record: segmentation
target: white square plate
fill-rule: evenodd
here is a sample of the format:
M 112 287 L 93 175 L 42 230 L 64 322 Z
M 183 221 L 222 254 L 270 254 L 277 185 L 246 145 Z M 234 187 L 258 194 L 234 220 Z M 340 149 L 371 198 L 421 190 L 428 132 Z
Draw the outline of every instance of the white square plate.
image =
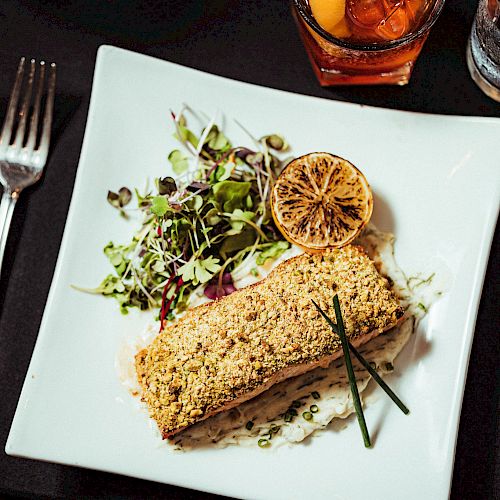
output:
M 497 150 L 500 120 L 416 114 L 372 108 L 308 97 L 232 81 L 105 45 L 99 49 L 86 132 L 71 205 L 56 269 L 39 334 L 6 447 L 8 454 L 97 469 L 238 497 L 264 498 L 395 499 L 444 499 L 448 496 L 463 389 L 479 299 L 500 199 L 500 171 Z M 256 136 L 279 131 L 289 140 L 295 156 L 313 151 L 330 151 L 350 160 L 364 172 L 375 193 L 374 222 L 382 229 L 393 231 L 397 237 L 396 254 L 401 266 L 410 273 L 429 269 L 429 263 L 444 262 L 452 277 L 447 294 L 437 303 L 396 364 L 396 374 L 389 379 L 412 410 L 408 418 L 382 397 L 365 412 L 375 443 L 373 450 L 365 450 L 355 420 L 342 432 L 328 430 L 302 444 L 276 450 L 239 448 L 205 449 L 180 453 L 162 445 L 149 429 L 146 416 L 128 405 L 130 396 L 120 383 L 114 369 L 114 358 L 125 337 L 140 331 L 150 316 L 138 313 L 122 317 L 114 301 L 74 291 L 69 285 L 96 286 L 110 269 L 101 249 L 109 240 L 126 241 L 134 225 L 119 218 L 106 202 L 106 190 L 145 185 L 145 179 L 167 174 L 167 153 L 176 146 L 169 110 L 179 110 L 183 102 L 212 116 L 219 109 L 225 117 L 225 131 L 237 144 L 248 143 L 235 118 Z

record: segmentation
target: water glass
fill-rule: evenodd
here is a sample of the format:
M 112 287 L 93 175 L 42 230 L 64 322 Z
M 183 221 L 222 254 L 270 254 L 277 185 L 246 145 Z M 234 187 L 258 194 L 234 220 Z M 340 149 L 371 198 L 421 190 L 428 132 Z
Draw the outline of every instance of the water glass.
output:
M 478 8 L 467 47 L 467 62 L 470 73 L 473 79 L 483 92 L 493 99 L 500 102 L 500 0 L 480 0 Z

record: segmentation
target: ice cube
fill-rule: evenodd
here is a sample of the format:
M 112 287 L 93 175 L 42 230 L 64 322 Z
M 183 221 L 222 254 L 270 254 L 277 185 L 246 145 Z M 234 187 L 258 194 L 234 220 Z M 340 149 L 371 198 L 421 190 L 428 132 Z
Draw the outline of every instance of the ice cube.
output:
M 364 28 L 371 28 L 375 29 L 386 16 L 385 4 L 385 0 L 348 0 L 347 4 L 348 14 L 352 22 Z
M 381 20 L 376 29 L 379 36 L 387 40 L 395 40 L 404 36 L 409 31 L 409 22 L 408 15 L 405 8 L 405 4 L 404 0 L 401 1 L 393 5 L 392 9 L 388 9 L 387 13 L 383 20 Z
M 347 10 L 349 17 L 353 23 L 365 29 L 369 29 L 374 30 L 378 37 L 388 40 L 398 39 L 408 33 L 412 25 L 416 20 L 417 16 L 422 10 L 422 6 L 426 0 L 348 0 L 347 6 Z

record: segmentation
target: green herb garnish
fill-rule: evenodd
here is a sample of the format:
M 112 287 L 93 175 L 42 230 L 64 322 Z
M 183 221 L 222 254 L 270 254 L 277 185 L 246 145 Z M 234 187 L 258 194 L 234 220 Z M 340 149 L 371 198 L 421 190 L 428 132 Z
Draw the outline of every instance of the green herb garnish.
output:
M 354 407 L 356 411 L 358 421 L 364 441 L 365 447 L 371 447 L 370 438 L 363 412 L 350 355 L 348 341 L 345 332 L 344 325 L 337 293 L 333 298 L 333 303 L 337 322 L 336 326 L 332 321 L 313 299 L 312 302 L 330 326 L 339 336 L 341 341 L 352 395 Z
M 419 276 L 413 276 L 409 277 L 407 281 L 408 283 L 409 288 L 412 289 L 419 287 L 426 284 L 430 284 L 434 278 L 436 274 L 435 272 L 424 279 Z
M 125 218 L 129 218 L 123 208 L 129 204 L 132 198 L 132 194 L 130 190 L 126 187 L 122 187 L 117 193 L 110 191 L 108 191 L 107 197 L 107 201 L 115 208 L 119 210 L 120 215 Z
M 319 412 L 319 407 L 316 405 L 314 404 L 310 406 L 310 411 L 311 413 L 315 413 Z
M 271 441 L 274 435 L 278 433 L 281 427 L 273 423 L 274 424 L 271 424 L 269 429 L 267 433 L 262 434 L 261 438 L 258 441 L 258 446 L 262 448 L 265 448 L 271 446 Z
M 245 426 L 246 429 L 250 431 L 254 426 L 254 422 L 250 421 L 248 421 Z
M 184 111 L 177 116 L 172 114 L 176 138 L 182 145 L 170 152 L 167 157 L 176 178 L 165 176 L 155 180 L 153 190 L 142 194 L 135 190 L 138 211 L 143 217 L 142 226 L 134 237 L 126 244 L 109 243 L 104 251 L 116 272 L 107 276 L 97 288 L 79 290 L 114 297 L 125 314 L 132 306 L 142 310 L 160 308 L 159 321 L 171 318 L 173 310 L 180 311 L 187 309 L 191 295 L 199 286 L 208 298 L 213 299 L 232 293 L 235 289 L 232 276 L 236 271 L 247 272 L 246 267 L 254 259 L 253 275 L 259 275 L 258 267 L 270 259 L 275 259 L 290 247 L 275 227 L 270 210 L 270 195 L 275 181 L 284 165 L 276 155 L 287 148 L 286 140 L 276 134 L 265 135 L 251 149 L 234 145 L 213 120 L 198 134 L 189 129 Z M 133 196 L 129 188 L 121 188 L 118 193 L 108 192 L 108 202 L 126 217 L 126 207 Z
M 405 415 L 409 414 L 409 410 L 398 397 L 391 389 L 388 385 L 380 376 L 372 365 L 372 363 L 368 363 L 362 356 L 356 348 L 349 343 L 349 348 L 360 362 L 384 391 L 401 410 Z M 387 371 L 392 371 L 394 368 L 392 363 L 386 363 L 386 367 Z
M 317 391 L 313 391 L 311 394 L 311 396 L 315 399 L 320 399 L 320 395 Z
M 270 446 L 271 444 L 269 440 L 264 438 L 262 438 L 258 440 L 258 446 L 262 448 L 266 448 Z
M 280 428 L 281 427 L 275 424 L 271 424 L 269 432 L 270 436 L 272 436 L 277 433 L 279 432 Z
M 370 439 L 364 416 L 354 373 L 350 356 L 348 340 L 345 331 L 344 324 L 339 301 L 337 293 L 333 298 L 333 302 L 337 323 L 339 334 L 342 344 L 345 359 L 351 387 L 351 392 L 353 396 L 353 400 L 357 415 L 359 424 L 362 432 L 364 443 L 366 447 L 371 447 Z
M 348 342 L 349 348 L 350 350 L 369 373 L 375 381 L 386 393 L 404 414 L 409 414 L 409 410 L 383 379 L 380 376 L 376 370 L 376 364 L 373 362 L 368 362 L 350 342 Z M 338 328 L 317 304 L 315 304 L 318 310 L 327 321 L 334 332 L 338 334 Z M 391 372 L 394 368 L 392 363 L 386 363 L 386 370 Z
M 304 413 L 303 411 L 302 417 L 307 421 L 309 421 L 313 419 L 313 414 L 309 411 L 305 411 Z
M 274 259 L 280 256 L 283 252 L 289 248 L 288 242 L 284 241 L 278 241 L 270 246 L 259 254 L 256 261 L 258 265 L 263 265 L 269 259 Z

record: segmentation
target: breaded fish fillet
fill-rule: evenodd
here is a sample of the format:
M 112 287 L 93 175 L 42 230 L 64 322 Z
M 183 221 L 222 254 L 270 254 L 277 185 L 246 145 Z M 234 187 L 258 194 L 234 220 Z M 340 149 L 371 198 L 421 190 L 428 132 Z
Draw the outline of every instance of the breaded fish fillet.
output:
M 404 311 L 361 247 L 350 245 L 344 248 L 313 255 L 304 254 L 286 261 L 273 270 L 267 278 L 256 284 L 239 290 L 214 302 L 194 308 L 176 323 L 168 326 L 148 347 L 136 354 L 136 370 L 142 390 L 142 398 L 147 404 L 151 418 L 155 419 L 164 438 L 169 437 L 189 426 L 210 416 L 238 405 L 286 379 L 327 364 L 342 355 L 341 342 L 321 317 L 311 302 L 313 298 L 331 317 L 335 317 L 332 302 L 335 293 L 339 295 L 347 336 L 355 347 L 397 324 Z

